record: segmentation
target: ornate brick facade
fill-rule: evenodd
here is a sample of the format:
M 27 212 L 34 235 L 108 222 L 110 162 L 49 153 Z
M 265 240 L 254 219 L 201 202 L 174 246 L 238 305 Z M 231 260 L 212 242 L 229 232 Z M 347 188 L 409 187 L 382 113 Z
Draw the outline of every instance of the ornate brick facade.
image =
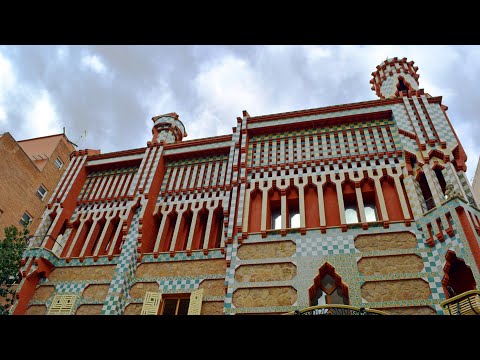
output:
M 405 314 L 442 313 L 439 304 L 448 297 L 446 288 L 455 276 L 446 252 L 454 252 L 471 271 L 475 284 L 480 284 L 480 213 L 465 175 L 466 156 L 448 118 L 441 97 L 432 97 L 419 88 L 417 68 L 405 59 L 392 58 L 378 66 L 371 83 L 380 100 L 355 103 L 262 116 L 250 116 L 246 110 L 238 118 L 231 134 L 183 142 L 187 131 L 176 113 L 153 117 L 152 140 L 146 147 L 101 155 L 90 150 L 74 152 L 64 178 L 49 202 L 36 235 L 50 235 L 25 252 L 22 281 L 13 314 L 42 313 L 50 307 L 55 294 L 77 294 L 70 313 L 140 314 L 146 294 L 158 292 L 165 299 L 202 289 L 201 314 L 281 313 L 314 305 L 319 301 L 348 304 Z M 69 276 L 68 270 L 81 267 L 81 271 Z

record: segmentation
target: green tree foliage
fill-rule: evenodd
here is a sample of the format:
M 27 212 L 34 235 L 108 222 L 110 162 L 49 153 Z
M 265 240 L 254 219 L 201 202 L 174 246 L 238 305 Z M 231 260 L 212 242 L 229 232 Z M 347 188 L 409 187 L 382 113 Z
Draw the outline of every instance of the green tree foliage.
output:
M 29 231 L 26 225 L 19 231 L 14 225 L 4 228 L 4 233 L 5 235 L 3 240 L 0 239 L 0 315 L 8 315 L 9 311 L 8 311 L 14 301 L 15 289 L 20 280 L 20 262 L 22 258 L 22 255 L 28 244 Z

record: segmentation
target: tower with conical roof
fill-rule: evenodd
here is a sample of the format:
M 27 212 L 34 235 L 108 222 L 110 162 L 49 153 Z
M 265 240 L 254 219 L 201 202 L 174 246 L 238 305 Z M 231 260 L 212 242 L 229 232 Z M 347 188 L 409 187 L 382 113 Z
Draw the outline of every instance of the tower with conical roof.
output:
M 376 67 L 376 71 L 372 72 L 372 78 L 370 82 L 372 85 L 371 89 L 382 99 L 397 98 L 395 97 L 406 96 L 414 94 L 419 96 L 423 93 L 423 89 L 420 89 L 418 81 L 419 75 L 417 73 L 418 67 L 414 66 L 414 61 L 408 61 L 405 57 L 401 59 L 394 57 L 386 60 Z

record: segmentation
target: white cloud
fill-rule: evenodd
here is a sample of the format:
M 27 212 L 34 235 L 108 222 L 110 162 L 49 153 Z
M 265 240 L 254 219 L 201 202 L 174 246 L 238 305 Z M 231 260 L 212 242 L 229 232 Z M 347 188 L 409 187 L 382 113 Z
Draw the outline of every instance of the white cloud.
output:
M 5 109 L 1 106 L 0 107 L 0 125 L 6 125 L 7 123 L 7 117 Z M 0 132 L 2 132 L 1 130 Z
M 97 73 L 101 74 L 105 74 L 106 72 L 106 67 L 102 62 L 98 56 L 94 55 L 87 55 L 82 58 L 82 65 L 89 68 Z
M 59 123 L 59 119 L 54 107 L 51 102 L 49 94 L 46 90 L 41 90 L 38 95 L 37 98 L 33 103 L 31 108 L 25 113 L 25 122 L 23 126 L 23 129 L 27 137 L 40 137 L 62 132 L 62 129 Z
M 211 63 L 204 64 L 203 69 L 196 77 L 193 83 L 200 101 L 195 110 L 195 118 L 190 123 L 187 133 L 189 133 L 189 139 L 223 134 L 231 132 L 231 127 L 236 125 L 236 117 L 242 115 L 242 110 L 248 110 L 252 116 L 263 112 L 267 107 L 268 90 L 262 87 L 259 81 L 259 77 L 249 63 L 244 60 L 230 55 L 228 55 Z
M 9 93 L 15 88 L 16 80 L 15 75 L 12 68 L 11 62 L 0 53 L 0 127 L 1 125 L 0 132 L 9 131 L 6 128 L 8 124 L 7 117 L 7 107 L 6 98 Z
M 65 46 L 62 46 L 57 49 L 57 58 L 62 61 L 65 60 L 69 53 L 69 48 Z
M 13 87 L 15 83 L 15 77 L 13 71 L 12 66 L 9 60 L 0 53 L 0 85 L 1 83 L 0 90 L 0 96 L 9 89 Z
M 320 59 L 324 59 L 330 57 L 331 57 L 332 53 L 331 50 L 325 47 L 321 46 L 304 46 L 302 47 L 305 52 L 307 56 L 308 61 L 313 62 Z
M 264 100 L 264 96 L 265 92 L 258 83 L 258 77 L 252 67 L 244 60 L 230 55 L 228 55 L 213 64 L 208 64 L 203 71 L 198 74 L 194 81 L 194 85 L 201 100 L 206 102 L 222 111 L 233 109 L 252 107 L 261 107 Z

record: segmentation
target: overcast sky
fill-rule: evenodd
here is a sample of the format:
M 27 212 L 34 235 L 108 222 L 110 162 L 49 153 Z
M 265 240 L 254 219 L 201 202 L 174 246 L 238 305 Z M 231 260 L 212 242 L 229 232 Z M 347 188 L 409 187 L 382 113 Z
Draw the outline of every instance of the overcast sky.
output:
M 242 111 L 246 110 L 253 116 L 378 99 L 369 82 L 375 67 L 388 57 L 406 57 L 418 66 L 420 87 L 433 96 L 443 96 L 443 103 L 449 107 L 447 113 L 468 155 L 467 176 L 472 180 L 480 152 L 480 46 L 312 46 L 206 46 L 13 46 L 0 46 L 0 133 L 8 131 L 18 140 L 60 133 L 65 126 L 67 137 L 81 148 L 101 149 L 102 153 L 144 147 L 151 138 L 152 117 L 171 112 L 178 113 L 188 132 L 186 140 L 230 133 Z

